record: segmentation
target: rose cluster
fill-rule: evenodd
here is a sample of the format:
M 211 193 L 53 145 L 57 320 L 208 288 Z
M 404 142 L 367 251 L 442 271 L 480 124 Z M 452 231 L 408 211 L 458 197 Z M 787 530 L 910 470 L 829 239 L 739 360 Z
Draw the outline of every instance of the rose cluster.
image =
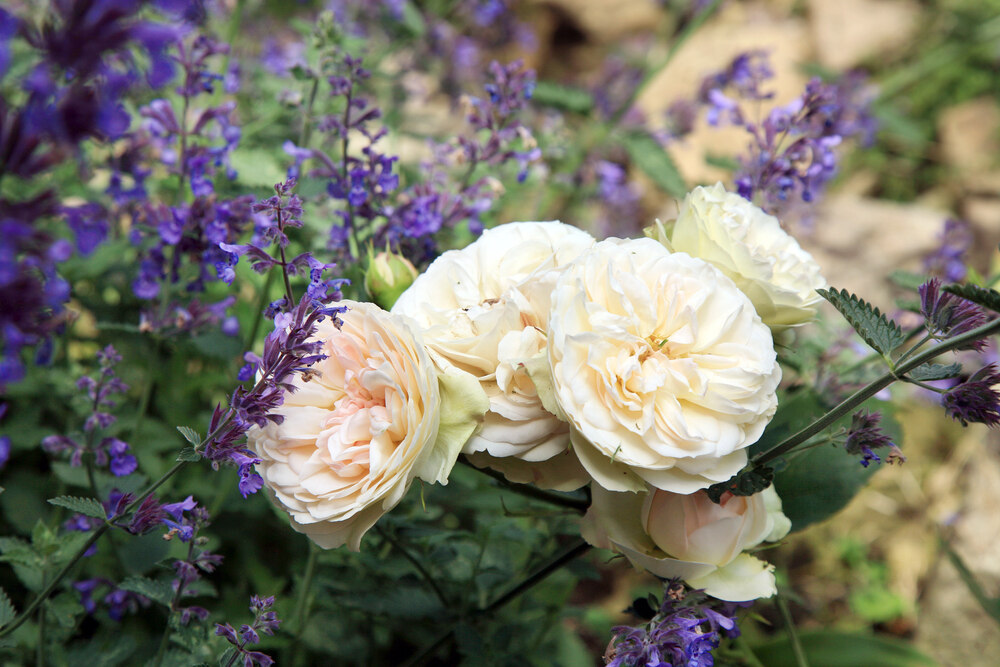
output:
M 363 534 L 401 499 L 415 478 L 444 484 L 460 454 L 475 466 L 497 470 L 511 481 L 564 492 L 590 485 L 592 501 L 580 528 L 587 542 L 622 553 L 635 565 L 664 578 L 676 577 L 725 600 L 748 600 L 774 593 L 773 568 L 745 551 L 785 536 L 791 526 L 773 489 L 748 497 L 726 494 L 714 504 L 703 490 L 736 474 L 747 462 L 747 448 L 757 441 L 775 413 L 780 372 L 772 335 L 811 320 L 825 283 L 815 263 L 773 218 L 741 197 L 718 186 L 697 188 L 685 198 L 676 220 L 650 227 L 647 238 L 596 240 L 584 231 L 560 222 L 512 222 L 487 231 L 467 248 L 442 253 L 399 297 L 389 312 L 369 303 L 349 303 L 340 328 L 330 325 L 317 331 L 326 358 L 300 379 L 279 410 L 282 419 L 249 435 L 266 488 L 297 529 L 327 549 L 345 544 L 358 550 Z

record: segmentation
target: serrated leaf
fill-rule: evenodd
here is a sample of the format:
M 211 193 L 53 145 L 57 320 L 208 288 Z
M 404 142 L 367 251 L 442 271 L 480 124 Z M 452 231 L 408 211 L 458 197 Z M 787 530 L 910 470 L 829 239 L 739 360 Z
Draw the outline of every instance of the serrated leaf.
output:
M 643 132 L 629 132 L 624 135 L 623 144 L 633 163 L 656 183 L 661 189 L 679 199 L 684 197 L 687 191 L 687 187 L 684 180 L 669 154 L 657 140 L 647 133 Z
M 192 447 L 184 447 L 178 454 L 176 460 L 186 462 L 195 462 L 201 460 L 201 455 Z
M 218 665 L 219 663 L 219 667 L 227 667 L 232 664 L 233 664 L 234 660 L 233 659 L 236 654 L 236 649 L 230 645 L 223 653 L 219 658 Z
M 174 592 L 170 584 L 164 581 L 158 581 L 139 576 L 130 576 L 123 581 L 118 587 L 122 589 L 140 594 L 165 606 L 169 607 L 173 598 Z
M 1000 292 L 993 289 L 985 288 L 970 284 L 953 284 L 943 287 L 944 291 L 968 300 L 994 311 L 1000 313 Z
M 887 356 L 905 341 L 905 336 L 898 324 L 888 318 L 877 308 L 846 290 L 829 289 L 818 289 L 817 292 L 833 305 L 845 318 L 866 343 L 881 354 Z
M 188 442 L 195 446 L 201 445 L 201 438 L 197 431 L 186 426 L 176 426 L 177 429 Z
M 0 627 L 3 627 L 16 617 L 16 610 L 10 600 L 3 588 L 0 588 Z
M 539 104 L 583 114 L 588 113 L 594 106 L 593 96 L 585 90 L 549 81 L 537 81 L 532 100 Z
M 86 498 L 66 495 L 48 499 L 47 502 L 53 505 L 66 508 L 72 511 L 92 518 L 105 519 L 107 514 L 105 509 L 100 502 L 92 498 Z
M 911 379 L 921 381 L 929 381 L 938 380 L 956 377 L 962 373 L 962 366 L 959 362 L 947 365 L 935 364 L 925 364 L 907 373 L 904 379 Z

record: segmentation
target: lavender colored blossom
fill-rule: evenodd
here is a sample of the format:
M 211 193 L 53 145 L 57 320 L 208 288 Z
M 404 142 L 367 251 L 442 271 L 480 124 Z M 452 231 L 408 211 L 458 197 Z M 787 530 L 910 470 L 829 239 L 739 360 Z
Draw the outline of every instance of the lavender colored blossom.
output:
M 242 660 L 244 666 L 259 665 L 263 667 L 267 667 L 275 663 L 267 654 L 249 650 L 248 647 L 259 643 L 261 633 L 271 636 L 276 632 L 281 622 L 276 613 L 271 609 L 274 603 L 274 596 L 262 597 L 254 595 L 251 599 L 250 611 L 255 615 L 252 625 L 243 624 L 238 632 L 229 624 L 216 624 L 215 634 L 225 638 L 235 649 L 236 653 Z
M 974 303 L 950 293 L 940 291 L 941 281 L 937 278 L 933 278 L 919 287 L 919 292 L 921 299 L 921 312 L 925 319 L 925 327 L 930 335 L 940 340 L 960 335 L 984 325 L 989 319 L 984 310 Z M 983 350 L 986 344 L 985 340 L 979 339 L 957 348 Z
M 605 654 L 606 664 L 610 667 L 710 667 L 715 664 L 711 651 L 719 645 L 722 637 L 738 637 L 740 633 L 734 617 L 737 610 L 749 603 L 723 602 L 709 598 L 700 591 L 685 592 L 684 585 L 676 581 L 667 583 L 663 602 L 649 623 L 639 627 L 621 626 L 612 629 L 615 634 Z
M 618 164 L 602 160 L 595 163 L 594 170 L 598 183 L 598 195 L 603 211 L 600 225 L 606 235 L 624 235 L 623 229 L 627 230 L 638 225 L 640 217 L 640 204 L 641 194 L 636 185 L 629 181 L 625 169 Z
M 867 467 L 873 462 L 880 462 L 881 458 L 875 453 L 875 449 L 890 448 L 891 452 L 889 459 L 890 462 L 905 460 L 889 436 L 882 432 L 880 425 L 881 413 L 861 410 L 853 414 L 851 426 L 847 435 L 844 447 L 848 454 L 862 457 L 860 462 L 862 466 Z
M 293 69 L 297 67 L 305 68 L 308 64 L 305 58 L 305 44 L 301 42 L 280 41 L 270 37 L 264 41 L 260 56 L 261 63 L 265 70 L 279 77 L 286 78 L 290 76 Z
M 942 403 L 948 415 L 966 426 L 970 423 L 983 423 L 991 427 L 1000 425 L 1000 393 L 996 388 L 1000 383 L 1000 369 L 994 362 L 977 371 L 965 381 L 945 392 L 942 398 Z
M 973 236 L 971 226 L 967 221 L 950 218 L 945 221 L 943 230 L 939 236 L 939 246 L 924 258 L 924 269 L 929 274 L 949 282 L 960 282 L 965 279 L 967 272 L 965 257 L 973 242 Z
M 102 577 L 97 577 L 76 582 L 73 586 L 80 596 L 80 602 L 87 614 L 92 615 L 97 611 L 97 603 L 95 599 L 95 592 L 100 588 L 108 589 L 102 599 L 110 619 L 120 623 L 125 615 L 136 613 L 140 607 L 145 608 L 150 605 L 150 600 L 143 595 L 118 588 L 114 582 Z

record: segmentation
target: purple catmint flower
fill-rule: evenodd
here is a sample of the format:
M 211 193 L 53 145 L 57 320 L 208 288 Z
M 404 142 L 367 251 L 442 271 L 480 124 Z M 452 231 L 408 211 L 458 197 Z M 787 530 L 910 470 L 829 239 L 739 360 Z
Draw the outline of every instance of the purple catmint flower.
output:
M 685 592 L 684 586 L 675 581 L 666 584 L 664 600 L 649 623 L 639 627 L 621 626 L 612 629 L 615 634 L 604 656 L 608 667 L 709 667 L 714 664 L 711 651 L 718 646 L 723 637 L 737 637 L 740 633 L 734 617 L 737 610 L 749 603 L 734 603 L 715 600 L 698 591 Z
M 973 242 L 973 236 L 971 226 L 967 221 L 950 218 L 945 221 L 943 230 L 939 236 L 939 246 L 924 258 L 924 269 L 929 274 L 949 282 L 959 282 L 965 279 L 967 271 L 964 259 Z
M 73 588 L 80 594 L 80 602 L 87 614 L 93 615 L 97 609 L 97 604 L 94 599 L 95 593 L 99 588 L 103 587 L 108 589 L 102 600 L 107 610 L 109 618 L 117 622 L 121 621 L 126 614 L 135 614 L 140 607 L 144 608 L 149 606 L 150 602 L 148 598 L 133 592 L 120 589 L 110 580 L 99 577 L 79 581 L 73 584 Z
M 1000 393 L 995 387 L 1000 384 L 1000 369 L 996 364 L 991 363 L 977 371 L 965 381 L 943 393 L 942 403 L 948 415 L 966 426 L 970 423 L 983 423 L 991 427 L 1000 425 Z
M 929 334 L 940 340 L 960 335 L 986 324 L 989 319 L 984 310 L 974 303 L 950 293 L 940 291 L 941 282 L 940 278 L 933 278 L 920 286 L 918 290 L 921 298 L 921 312 L 925 319 L 925 326 Z M 985 340 L 979 339 L 957 348 L 983 350 L 986 344 Z
M 271 610 L 275 600 L 273 596 L 267 597 L 262 597 L 254 595 L 251 599 L 250 611 L 254 614 L 254 619 L 251 625 L 242 625 L 238 633 L 230 624 L 216 624 L 215 634 L 224 638 L 235 648 L 238 656 L 242 657 L 242 664 L 246 667 L 253 665 L 268 667 L 275 663 L 270 657 L 262 653 L 250 650 L 249 647 L 259 643 L 261 633 L 272 636 L 277 630 L 281 622 L 276 613 Z
M 887 435 L 882 432 L 879 424 L 881 417 L 880 413 L 861 410 L 853 414 L 851 426 L 848 432 L 844 446 L 848 454 L 862 457 L 860 462 L 862 466 L 868 467 L 872 461 L 880 463 L 881 459 L 875 452 L 876 449 L 891 448 L 889 462 L 904 461 L 905 459 Z

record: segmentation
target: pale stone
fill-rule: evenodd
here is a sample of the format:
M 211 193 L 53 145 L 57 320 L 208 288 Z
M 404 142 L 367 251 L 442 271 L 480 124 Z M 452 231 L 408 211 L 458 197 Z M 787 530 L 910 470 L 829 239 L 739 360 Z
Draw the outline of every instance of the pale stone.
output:
M 810 22 L 819 61 L 830 69 L 843 70 L 856 66 L 866 59 L 893 51 L 910 43 L 919 25 L 920 5 L 913 0 L 808 0 Z
M 883 309 L 894 310 L 894 294 L 884 277 L 897 269 L 920 271 L 924 256 L 936 247 L 943 222 L 949 215 L 946 210 L 911 204 L 904 204 L 848 195 L 829 195 L 819 206 L 812 233 L 807 236 L 799 235 L 800 244 L 811 253 L 820 265 L 830 285 L 849 290 Z
M 764 89 L 776 94 L 760 106 L 763 115 L 773 106 L 787 103 L 801 94 L 807 80 L 799 69 L 800 64 L 811 59 L 810 36 L 805 21 L 798 19 L 776 19 L 758 6 L 727 2 L 715 16 L 685 42 L 667 65 L 652 78 L 637 100 L 637 106 L 647 117 L 653 127 L 663 127 L 663 113 L 674 101 L 694 98 L 704 77 L 727 66 L 737 54 L 753 50 L 767 50 L 775 77 L 766 83 Z M 707 184 L 731 179 L 727 170 L 705 164 L 706 155 L 714 155 L 732 159 L 746 152 L 751 136 L 742 128 L 709 126 L 700 119 L 694 131 L 682 139 L 671 144 L 668 150 L 688 184 Z
M 950 166 L 963 172 L 981 172 L 997 166 L 997 157 L 1000 153 L 1000 108 L 992 98 L 981 98 L 944 109 L 938 119 L 938 128 L 942 158 Z
M 611 42 L 629 33 L 655 28 L 663 16 L 662 5 L 654 0 L 575 0 L 535 0 L 532 5 L 544 4 L 558 9 L 574 22 L 579 29 L 586 34 L 589 40 L 598 43 L 606 43 Z

